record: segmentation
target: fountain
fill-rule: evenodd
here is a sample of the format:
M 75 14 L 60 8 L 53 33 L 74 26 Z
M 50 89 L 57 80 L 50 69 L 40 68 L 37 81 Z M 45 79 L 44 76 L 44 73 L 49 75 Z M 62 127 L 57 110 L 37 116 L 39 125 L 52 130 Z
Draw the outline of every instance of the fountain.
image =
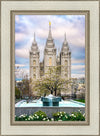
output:
M 61 97 L 57 97 L 52 95 L 51 93 L 50 95 L 49 95 L 45 97 L 41 97 L 41 101 L 43 102 L 43 106 L 59 106 L 59 101 L 61 101 Z

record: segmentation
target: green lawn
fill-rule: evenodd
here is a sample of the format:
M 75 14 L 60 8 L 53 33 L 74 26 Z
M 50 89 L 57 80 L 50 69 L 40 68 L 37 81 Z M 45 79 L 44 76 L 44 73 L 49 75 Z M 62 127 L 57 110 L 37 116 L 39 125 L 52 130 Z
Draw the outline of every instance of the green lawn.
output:
M 85 103 L 85 99 L 81 99 L 77 100 L 74 100 L 80 102 Z

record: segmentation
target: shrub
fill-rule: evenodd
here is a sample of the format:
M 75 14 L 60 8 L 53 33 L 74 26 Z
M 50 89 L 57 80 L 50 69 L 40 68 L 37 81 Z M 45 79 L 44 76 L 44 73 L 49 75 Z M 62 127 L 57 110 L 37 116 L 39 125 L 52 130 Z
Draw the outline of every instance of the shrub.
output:
M 60 121 L 58 120 L 65 121 L 84 121 L 85 119 L 85 114 L 82 114 L 79 110 L 78 112 L 74 112 L 71 114 L 70 115 L 64 112 L 58 112 L 53 114 L 53 117 L 55 121 Z
M 19 116 L 20 117 L 15 117 L 15 121 L 49 121 L 49 119 L 45 113 L 46 112 L 39 111 L 37 113 L 36 111 L 33 115 L 29 115 L 29 116 L 24 114 Z
M 64 112 L 56 112 L 58 113 L 54 113 L 53 116 L 54 120 L 57 121 L 61 120 L 64 121 L 68 120 L 68 115 Z
M 46 117 L 48 116 L 44 113 L 46 112 L 40 111 L 35 112 L 33 115 L 29 115 L 25 114 L 15 117 L 15 121 L 85 121 L 85 114 L 82 114 L 80 111 L 71 113 L 72 114 L 68 114 L 65 112 L 59 112 L 53 113 L 53 118 Z
M 73 112 L 70 116 L 70 120 L 73 121 L 85 121 L 85 114 L 83 114 L 79 111 L 77 112 Z
M 74 101 L 76 101 L 80 102 L 85 103 L 85 99 L 77 99 Z
M 45 112 L 41 111 L 38 111 L 33 114 L 34 118 L 34 121 L 38 121 L 37 120 L 41 121 L 43 121 L 41 120 L 46 121 L 48 118 Z
M 15 121 L 25 121 L 28 117 L 28 115 L 26 114 L 22 114 L 24 115 L 16 116 L 15 117 Z

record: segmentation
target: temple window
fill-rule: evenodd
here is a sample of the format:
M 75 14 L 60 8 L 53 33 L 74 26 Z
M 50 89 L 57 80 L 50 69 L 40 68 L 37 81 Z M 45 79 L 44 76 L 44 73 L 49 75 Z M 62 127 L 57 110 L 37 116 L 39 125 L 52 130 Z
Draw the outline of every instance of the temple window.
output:
M 33 65 L 36 65 L 36 60 L 33 60 Z
M 49 61 L 49 66 L 52 66 L 52 58 L 50 56 Z

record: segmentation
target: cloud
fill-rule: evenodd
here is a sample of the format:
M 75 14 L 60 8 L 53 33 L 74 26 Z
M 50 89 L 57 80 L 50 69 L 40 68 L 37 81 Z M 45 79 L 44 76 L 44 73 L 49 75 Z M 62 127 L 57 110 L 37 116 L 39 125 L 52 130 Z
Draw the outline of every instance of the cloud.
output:
M 15 33 L 15 42 L 19 42 L 25 40 L 26 39 L 26 35 L 23 33 Z
M 15 51 L 15 55 L 19 57 L 26 58 L 28 59 L 29 57 L 29 49 L 23 48 L 19 49 L 16 49 Z
M 55 44 L 56 48 L 60 48 L 61 49 L 62 44 L 64 40 L 64 35 L 66 31 L 66 34 L 67 40 L 71 49 L 72 55 L 72 68 L 73 74 L 79 74 L 78 72 L 84 71 L 85 67 L 85 65 L 81 65 L 81 63 L 85 63 L 85 16 L 83 15 L 16 15 L 15 18 L 15 54 L 16 62 L 19 63 L 24 64 L 23 62 L 23 58 L 26 65 L 26 60 L 29 60 L 29 51 L 31 47 L 33 39 L 34 33 L 34 31 L 36 35 L 36 39 L 40 52 L 40 61 L 44 60 L 43 59 L 44 54 L 44 50 L 46 42 L 48 36 L 49 26 L 49 21 L 51 21 L 52 36 L 54 39 Z M 20 62 L 17 60 L 20 59 Z
M 81 63 L 85 63 L 85 59 L 76 59 L 72 58 L 71 63 L 74 64 Z
M 20 16 L 20 24 L 19 24 L 17 29 L 20 28 L 19 31 L 15 37 L 16 41 L 20 41 L 23 38 L 27 38 L 27 36 L 32 35 L 33 35 L 34 32 L 36 32 L 37 37 L 41 39 L 47 38 L 48 34 L 48 28 L 49 30 L 48 24 L 49 20 L 51 21 L 52 31 L 53 38 L 60 41 L 61 43 L 64 38 L 64 34 L 66 31 L 66 34 L 69 44 L 73 44 L 75 46 L 85 46 L 85 33 L 84 28 L 82 24 L 82 22 L 85 22 L 84 17 L 85 16 L 76 16 L 66 15 L 62 17 L 63 16 L 57 16 L 51 15 L 53 16 L 47 15 L 49 16 L 44 15 L 40 16 L 40 15 L 27 16 L 23 15 L 24 16 Z M 20 31 L 24 33 L 22 34 L 20 34 Z M 18 18 L 17 16 L 16 18 Z
M 71 66 L 72 70 L 77 70 L 86 68 L 85 67 L 85 65 L 73 65 Z
M 15 64 L 15 67 L 24 67 L 26 65 L 20 64 Z
M 85 74 L 71 74 L 71 77 L 74 78 L 81 78 L 85 77 Z

